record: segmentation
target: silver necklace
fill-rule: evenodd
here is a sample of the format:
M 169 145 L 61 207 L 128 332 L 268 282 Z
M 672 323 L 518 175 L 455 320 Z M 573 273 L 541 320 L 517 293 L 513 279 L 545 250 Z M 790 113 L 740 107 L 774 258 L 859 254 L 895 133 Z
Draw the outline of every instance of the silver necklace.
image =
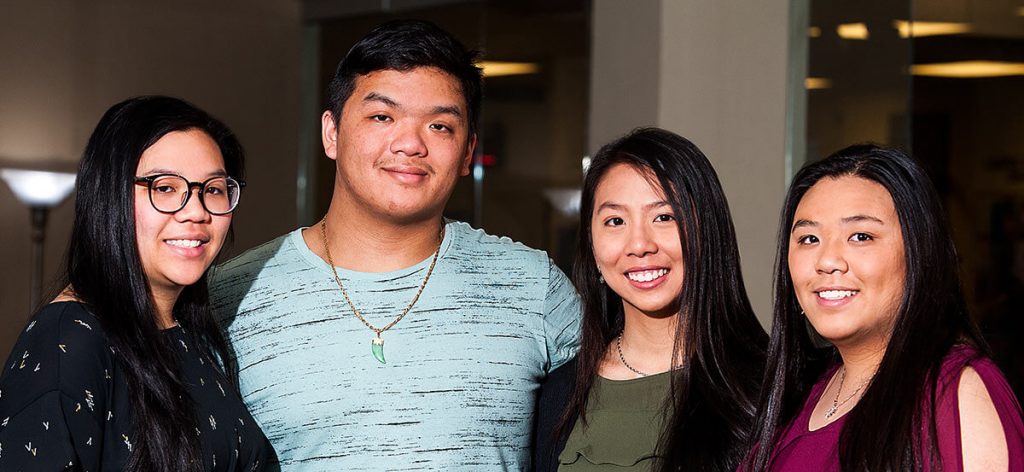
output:
M 845 364 L 842 368 L 840 378 L 839 387 L 833 400 L 832 405 L 825 412 L 825 418 L 828 419 L 836 414 L 837 410 L 848 402 L 861 391 L 861 390 L 867 383 L 870 378 L 861 383 L 854 392 L 841 401 L 839 401 L 840 394 L 845 380 Z
M 626 360 L 621 349 L 622 334 L 621 331 L 617 338 L 616 345 L 619 358 L 623 365 L 628 369 L 638 375 L 642 377 L 648 376 L 648 374 L 642 372 L 636 369 L 629 364 Z

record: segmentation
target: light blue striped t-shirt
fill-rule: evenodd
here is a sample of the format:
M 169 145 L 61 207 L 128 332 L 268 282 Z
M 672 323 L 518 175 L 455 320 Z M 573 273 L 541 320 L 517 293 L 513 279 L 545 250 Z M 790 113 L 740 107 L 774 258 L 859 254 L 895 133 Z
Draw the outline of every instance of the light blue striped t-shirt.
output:
M 374 470 L 527 470 L 536 392 L 546 374 L 576 354 L 579 331 L 579 300 L 570 282 L 545 254 L 505 238 L 493 237 L 460 222 L 448 222 L 436 267 L 418 302 L 402 321 L 383 334 L 385 365 L 371 355 L 372 332 L 354 316 L 335 282 L 329 266 L 306 246 L 299 229 L 251 250 L 217 268 L 210 279 L 214 307 L 225 326 L 240 368 L 240 386 L 243 399 L 275 448 L 282 470 L 307 471 Z M 430 258 L 411 267 L 391 272 L 367 273 L 337 269 L 351 300 L 369 322 L 382 327 L 396 317 L 415 295 L 430 263 Z

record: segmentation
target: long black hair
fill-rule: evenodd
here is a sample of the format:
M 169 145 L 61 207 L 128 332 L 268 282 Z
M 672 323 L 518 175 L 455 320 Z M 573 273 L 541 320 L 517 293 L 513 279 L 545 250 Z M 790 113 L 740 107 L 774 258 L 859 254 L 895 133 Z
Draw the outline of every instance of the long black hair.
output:
M 584 182 L 581 204 L 580 241 L 572 276 L 583 303 L 583 318 L 575 390 L 557 429 L 562 433 L 578 417 L 585 425 L 587 401 L 601 362 L 610 343 L 622 329 L 624 321 L 622 298 L 600 281 L 594 255 L 591 224 L 596 188 L 610 168 L 621 163 L 632 166 L 660 186 L 673 210 L 677 222 L 686 272 L 678 301 L 680 312 L 674 335 L 673 359 L 683 359 L 680 367 L 672 372 L 671 402 L 673 415 L 663 430 L 658 448 L 661 470 L 712 471 L 733 471 L 746 451 L 754 415 L 758 384 L 762 373 L 767 336 L 756 319 L 745 292 L 741 274 L 739 253 L 727 201 L 716 174 L 707 158 L 693 143 L 671 132 L 655 128 L 640 128 L 602 147 L 593 158 Z
M 189 103 L 170 97 L 150 96 L 130 99 L 112 106 L 103 116 L 89 139 L 78 170 L 74 221 L 65 265 L 67 282 L 78 300 L 87 305 L 100 321 L 118 360 L 124 368 L 133 412 L 133 447 L 126 467 L 128 471 L 169 472 L 201 470 L 200 450 L 193 409 L 170 346 L 166 344 L 156 320 L 154 304 L 136 243 L 134 202 L 136 169 L 142 153 L 166 134 L 175 131 L 202 130 L 216 142 L 223 157 L 227 173 L 237 179 L 243 178 L 243 151 L 234 134 L 223 124 Z M 173 309 L 173 315 L 184 328 L 189 330 L 208 354 L 220 359 L 233 384 L 238 385 L 232 357 L 228 355 L 225 337 L 211 315 L 205 276 L 183 289 Z
M 881 184 L 891 195 L 903 236 L 906 273 L 904 290 L 891 335 L 878 370 L 859 402 L 848 414 L 838 446 L 842 470 L 921 470 L 928 456 L 933 464 L 937 462 L 936 428 L 933 421 L 928 431 L 921 431 L 922 418 L 934 418 L 936 384 L 941 362 L 954 344 L 966 342 L 986 354 L 988 349 L 968 314 L 960 282 L 957 257 L 940 200 L 929 178 L 915 161 L 902 152 L 874 145 L 854 145 L 838 151 L 825 159 L 805 166 L 794 178 L 785 200 L 778 237 L 775 285 L 774 319 L 759 412 L 760 422 L 754 436 L 759 446 L 753 457 L 753 471 L 768 470 L 772 450 L 785 426 L 797 416 L 812 386 L 838 358 L 835 347 L 819 347 L 813 341 L 796 298 L 788 264 L 790 234 L 796 209 L 806 192 L 821 180 L 852 176 Z

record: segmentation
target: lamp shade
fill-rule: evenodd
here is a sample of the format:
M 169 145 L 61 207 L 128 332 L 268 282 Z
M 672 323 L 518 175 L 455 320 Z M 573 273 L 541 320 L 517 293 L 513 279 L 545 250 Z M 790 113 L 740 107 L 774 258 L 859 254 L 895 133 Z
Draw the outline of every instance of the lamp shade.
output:
M 66 198 L 74 188 L 76 175 L 72 173 L 17 169 L 0 169 L 0 176 L 11 189 L 20 202 L 31 207 L 39 206 L 44 207 L 52 207 L 58 204 Z
M 579 215 L 582 190 L 574 188 L 548 188 L 542 192 L 550 204 L 564 216 L 569 217 L 574 217 Z

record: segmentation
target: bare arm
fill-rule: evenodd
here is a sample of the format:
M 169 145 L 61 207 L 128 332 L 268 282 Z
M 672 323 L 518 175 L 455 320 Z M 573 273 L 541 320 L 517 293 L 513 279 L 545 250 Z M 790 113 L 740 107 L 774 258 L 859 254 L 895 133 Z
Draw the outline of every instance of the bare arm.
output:
M 962 372 L 958 389 L 958 400 L 961 429 L 961 438 L 964 472 L 997 471 L 1008 471 L 1008 450 L 1005 434 L 997 411 L 982 379 L 972 367 L 966 367 Z

